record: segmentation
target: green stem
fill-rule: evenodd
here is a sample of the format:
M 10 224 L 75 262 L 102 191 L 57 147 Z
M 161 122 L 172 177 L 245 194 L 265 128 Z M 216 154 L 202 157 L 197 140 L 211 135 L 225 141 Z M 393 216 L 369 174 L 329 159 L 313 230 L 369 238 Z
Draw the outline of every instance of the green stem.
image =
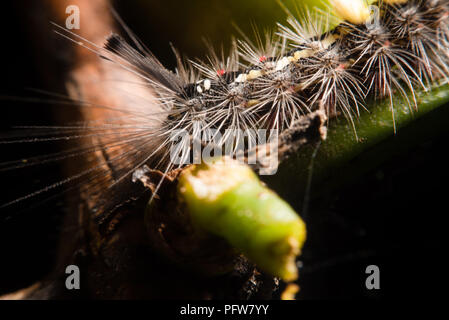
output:
M 447 130 L 447 121 L 449 117 L 449 108 L 439 108 L 449 102 L 449 84 L 434 89 L 430 92 L 417 91 L 418 110 L 411 110 L 402 99 L 396 96 L 394 98 L 395 122 L 394 124 L 389 100 L 372 103 L 368 107 L 369 111 L 362 111 L 355 124 L 358 140 L 346 119 L 333 119 L 329 126 L 327 140 L 323 141 L 314 159 L 313 172 L 313 190 L 316 195 L 332 190 L 370 170 L 397 153 L 403 152 L 418 144 L 431 136 L 439 134 L 442 130 Z M 277 174 L 266 179 L 270 186 L 289 200 L 293 206 L 299 205 L 298 199 L 302 200 L 305 190 L 309 173 L 309 165 L 316 146 L 307 146 L 300 149 L 298 153 L 281 165 Z
M 198 229 L 203 230 L 224 238 L 234 247 L 238 249 L 263 270 L 288 281 L 295 280 L 297 276 L 296 257 L 299 253 L 305 240 L 305 224 L 289 205 L 263 184 L 249 167 L 233 160 L 216 159 L 211 163 L 192 166 L 182 172 L 179 178 L 178 193 L 181 201 L 186 203 L 192 222 Z

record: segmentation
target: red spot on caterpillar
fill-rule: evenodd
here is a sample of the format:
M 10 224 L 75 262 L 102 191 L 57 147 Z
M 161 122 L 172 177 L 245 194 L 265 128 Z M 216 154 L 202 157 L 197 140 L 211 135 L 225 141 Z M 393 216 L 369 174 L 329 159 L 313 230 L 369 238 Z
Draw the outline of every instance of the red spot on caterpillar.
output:
M 267 59 L 267 57 L 265 56 L 261 56 L 259 59 L 260 62 L 265 62 Z
M 219 69 L 221 70 L 217 70 L 217 74 L 218 76 L 222 76 L 226 73 L 224 69 Z
M 391 46 L 391 42 L 388 40 L 387 39 L 384 43 L 385 48 L 386 47 L 390 47 Z
M 346 65 L 344 64 L 339 64 L 337 68 L 337 70 L 344 70 L 346 67 Z

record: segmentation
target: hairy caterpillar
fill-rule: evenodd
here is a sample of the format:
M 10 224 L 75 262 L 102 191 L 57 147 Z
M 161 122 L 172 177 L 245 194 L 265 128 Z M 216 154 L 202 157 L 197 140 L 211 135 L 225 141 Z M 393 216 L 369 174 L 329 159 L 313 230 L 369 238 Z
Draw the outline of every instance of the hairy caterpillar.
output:
M 110 150 L 119 146 L 134 145 L 128 153 L 108 156 L 117 176 L 111 188 L 130 178 L 136 169 L 148 163 L 153 168 L 168 172 L 174 167 L 169 160 L 169 150 L 173 145 L 172 132 L 177 129 L 184 129 L 191 135 L 201 137 L 211 129 L 224 133 L 225 129 L 240 130 L 259 128 L 274 129 L 281 135 L 292 130 L 296 123 L 314 112 L 319 112 L 321 117 L 332 118 L 342 113 L 351 123 L 363 109 L 365 99 L 391 97 L 395 91 L 402 95 L 409 108 L 418 108 L 413 92 L 416 87 L 428 89 L 437 81 L 448 81 L 448 2 L 432 1 L 377 1 L 378 17 L 370 16 L 369 8 L 364 2 L 355 1 L 359 7 L 351 8 L 347 3 L 336 1 L 337 15 L 347 20 L 328 32 L 330 18 L 307 14 L 299 21 L 290 13 L 286 25 L 279 24 L 279 31 L 254 44 L 246 40 L 239 40 L 234 43 L 228 56 L 211 53 L 208 62 L 185 61 L 177 54 L 178 66 L 175 74 L 167 70 L 158 61 L 134 36 L 136 49 L 114 33 L 107 39 L 104 48 L 57 26 L 55 30 L 74 41 L 81 41 L 83 46 L 136 75 L 156 94 L 159 112 L 137 111 L 122 124 L 122 119 L 111 119 L 100 125 L 96 123 L 54 128 L 61 135 L 42 138 L 4 140 L 1 144 L 71 140 L 100 135 L 106 138 L 100 143 L 22 162 L 22 161 L 2 163 L 2 171 L 70 158 L 104 149 Z M 100 179 L 104 164 L 99 164 L 45 188 L 2 205 L 6 207 L 54 188 L 94 175 L 93 180 Z M 230 137 L 225 134 L 213 142 L 221 148 Z M 256 141 L 256 136 L 247 136 L 249 144 Z M 148 118 L 159 123 L 149 126 Z M 200 131 L 194 128 L 195 122 L 200 124 Z M 394 107 L 391 99 L 391 110 L 394 119 Z M 412 100 L 408 98 L 407 91 L 412 92 Z M 179 146 L 189 150 L 189 145 Z
M 364 98 L 384 98 L 398 91 L 411 109 L 416 108 L 416 101 L 407 99 L 406 91 L 419 87 L 428 88 L 439 80 L 447 81 L 447 68 L 448 6 L 446 1 L 386 1 L 377 4 L 380 10 L 380 23 L 367 23 L 367 7 L 361 6 L 357 12 L 358 19 L 344 10 L 338 14 L 348 20 L 335 29 L 321 34 L 323 21 L 313 21 L 312 17 L 304 23 L 290 17 L 290 26 L 280 26 L 279 35 L 268 37 L 265 46 L 258 47 L 245 41 L 238 41 L 228 57 L 211 56 L 209 63 L 181 62 L 176 75 L 168 71 L 139 44 L 136 50 L 116 35 L 109 38 L 104 49 L 94 46 L 90 48 L 142 78 L 143 82 L 157 94 L 161 112 L 150 114 L 138 111 L 126 119 L 128 124 L 124 126 L 119 119 L 109 119 L 101 124 L 95 123 L 59 128 L 60 137 L 53 134 L 52 140 L 87 138 L 100 135 L 111 139 L 63 154 L 49 156 L 38 161 L 51 161 L 105 149 L 111 150 L 121 145 L 130 145 L 126 154 L 113 154 L 109 158 L 115 169 L 115 180 L 112 184 L 112 191 L 117 186 L 117 194 L 124 190 L 120 185 L 130 181 L 136 169 L 149 161 L 151 167 L 167 172 L 173 168 L 169 164 L 170 132 L 181 126 L 195 136 L 193 122 L 200 121 L 203 128 L 234 129 L 258 128 L 277 129 L 281 135 L 294 129 L 294 125 L 315 111 L 331 119 L 341 113 L 351 122 L 362 111 Z M 56 183 L 54 188 L 91 175 L 89 186 L 101 182 L 103 165 L 94 165 L 66 182 Z M 116 197 L 116 193 L 107 191 L 104 208 L 99 202 L 97 212 L 100 217 L 130 196 Z M 162 125 L 148 125 L 148 119 L 157 119 Z M 5 166 L 6 170 L 21 164 L 10 163 Z M 130 193 L 136 196 L 135 186 L 131 185 Z M 224 138 L 216 144 L 224 144 Z M 77 41 L 75 34 L 69 34 Z

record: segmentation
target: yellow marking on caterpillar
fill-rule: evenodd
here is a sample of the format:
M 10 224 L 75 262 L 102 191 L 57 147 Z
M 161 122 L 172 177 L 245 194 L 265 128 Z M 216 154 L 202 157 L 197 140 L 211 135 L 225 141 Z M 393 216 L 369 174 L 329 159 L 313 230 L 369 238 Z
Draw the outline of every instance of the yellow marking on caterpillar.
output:
M 242 83 L 240 82 L 245 82 L 247 79 L 247 74 L 241 73 L 235 80 L 235 82 Z
M 321 43 L 323 47 L 323 49 L 325 49 L 329 48 L 332 44 L 336 42 L 336 41 L 339 37 L 339 36 L 332 34 L 322 40 Z
M 301 59 L 311 57 L 317 53 L 318 52 L 322 50 L 328 49 L 336 40 L 338 37 L 332 34 L 330 35 L 329 35 L 321 41 L 320 42 L 320 49 L 309 49 L 299 50 L 295 52 L 294 53 L 292 57 L 294 61 L 295 62 Z
M 246 105 L 247 107 L 251 107 L 259 103 L 260 101 L 256 99 L 251 99 L 253 100 L 249 100 Z
M 247 73 L 240 73 L 234 81 L 236 83 L 242 83 L 248 81 L 254 80 L 264 75 L 272 73 L 278 71 L 282 70 L 290 64 L 296 62 L 301 59 L 311 57 L 320 51 L 328 48 L 341 36 L 334 34 L 330 34 L 322 40 L 318 42 L 319 44 L 316 49 L 306 49 L 295 51 L 292 56 L 287 56 L 280 59 L 273 70 L 266 71 L 262 70 L 252 70 Z
M 306 49 L 304 50 L 300 50 L 295 52 L 293 56 L 296 62 L 297 61 L 303 58 L 306 58 L 314 55 L 315 51 L 315 50 L 310 49 Z
M 247 80 L 252 80 L 257 78 L 263 75 L 263 74 L 262 70 L 251 70 L 248 74 L 247 76 Z

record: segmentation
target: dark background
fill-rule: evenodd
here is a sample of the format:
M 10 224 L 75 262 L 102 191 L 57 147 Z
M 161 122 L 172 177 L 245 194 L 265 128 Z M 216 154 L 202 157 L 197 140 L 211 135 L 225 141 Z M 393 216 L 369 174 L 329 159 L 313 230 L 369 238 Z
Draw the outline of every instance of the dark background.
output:
M 394 156 L 386 163 L 333 192 L 311 202 L 307 219 L 308 239 L 301 260 L 304 266 L 301 270 L 299 298 L 374 298 L 433 297 L 442 287 L 446 272 L 444 239 L 447 232 L 444 222 L 447 214 L 447 183 L 449 176 L 447 148 L 448 130 L 442 130 L 440 135 L 427 137 L 408 152 Z M 226 43 L 232 30 L 230 20 L 236 20 L 244 30 L 251 30 L 247 16 L 254 16 L 255 23 L 269 27 L 274 25 L 276 13 L 268 19 L 265 11 L 254 8 L 237 10 L 232 0 L 228 6 L 218 1 L 199 1 L 189 6 L 187 1 L 152 1 L 145 10 L 136 2 L 119 2 L 116 6 L 123 18 L 165 64 L 172 66 L 174 60 L 170 53 L 169 42 L 191 56 L 204 56 L 205 50 L 200 40 L 203 35 L 218 43 Z M 61 218 L 64 213 L 64 201 L 57 198 L 46 203 L 34 202 L 21 204 L 12 211 L 0 211 L 0 294 L 28 286 L 48 273 L 53 267 Z M 0 103 L 1 109 L 0 121 L 2 134 L 9 134 L 11 125 L 52 123 L 51 107 L 44 103 L 30 103 L 5 101 L 5 96 L 34 97 L 37 93 L 29 92 L 26 88 L 52 89 L 43 87 L 35 53 L 30 49 L 27 23 L 34 15 L 26 7 L 26 1 L 8 1 L 3 4 L 0 16 L 0 30 L 2 34 Z M 44 185 L 58 177 L 58 167 L 46 167 L 33 170 L 17 170 L 10 172 L 0 172 L 0 191 L 2 203 L 31 192 L 38 185 Z M 0 145 L 0 162 L 58 150 L 54 145 L 37 146 L 32 144 L 11 146 Z M 371 264 L 379 265 L 381 272 L 381 291 L 369 291 L 365 289 L 365 267 Z M 439 121 L 449 120 L 446 113 L 438 115 Z M 431 116 L 422 121 L 435 121 Z

